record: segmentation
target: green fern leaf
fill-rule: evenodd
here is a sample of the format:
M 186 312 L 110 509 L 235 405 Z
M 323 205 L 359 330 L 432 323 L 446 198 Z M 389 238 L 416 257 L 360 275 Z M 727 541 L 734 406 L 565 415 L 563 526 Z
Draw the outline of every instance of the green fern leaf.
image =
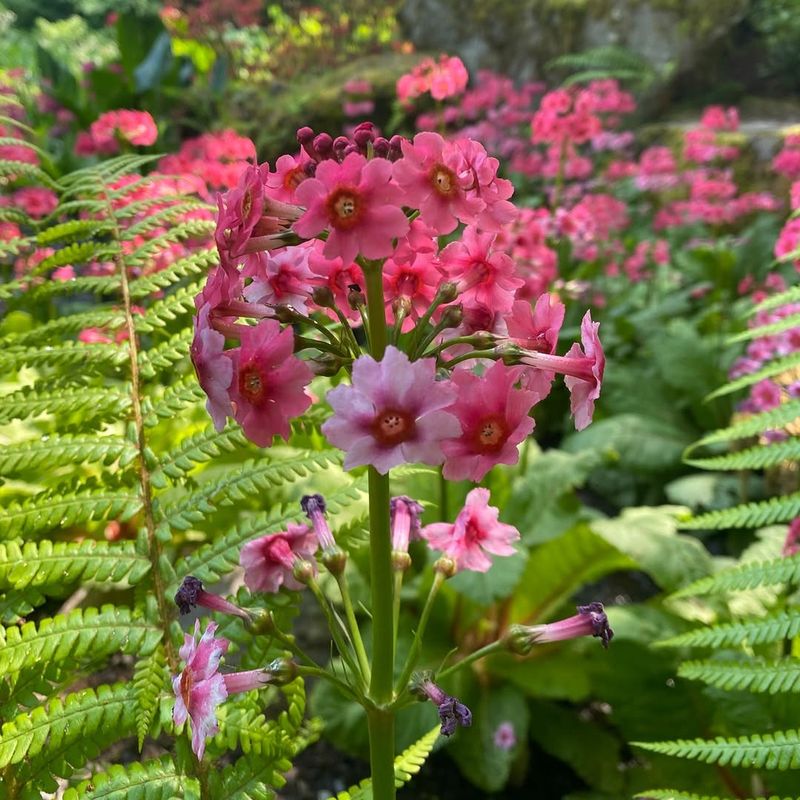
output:
M 232 504 L 250 495 L 254 495 L 275 487 L 284 487 L 300 478 L 305 478 L 317 472 L 341 463 L 341 455 L 335 451 L 309 452 L 299 451 L 290 454 L 278 455 L 267 454 L 261 459 L 238 464 L 221 477 L 203 484 L 183 499 L 163 509 L 160 514 L 161 519 L 171 527 L 184 530 L 201 521 L 218 507 Z
M 138 661 L 134 670 L 133 679 L 137 707 L 136 716 L 136 725 L 139 751 L 141 752 L 145 737 L 149 731 L 157 708 L 160 695 L 171 690 L 169 676 L 163 645 L 159 644 L 150 655 L 144 656 Z
M 800 662 L 792 658 L 787 658 L 782 660 L 768 663 L 759 661 L 744 663 L 738 663 L 715 661 L 693 661 L 682 663 L 678 671 L 679 676 L 692 680 L 698 680 L 715 687 L 729 691 L 748 691 L 756 693 L 793 693 L 800 692 Z
M 744 563 L 695 582 L 683 588 L 673 596 L 677 597 L 706 595 L 706 594 L 746 590 L 765 585 L 774 585 L 784 583 L 800 583 L 800 554 L 766 561 L 753 561 Z
M 72 295 L 90 293 L 98 296 L 120 294 L 120 280 L 115 276 L 80 276 L 68 281 L 46 281 L 33 287 L 31 295 L 38 300 L 60 295 Z
M 46 707 L 40 706 L 28 714 L 21 714 L 12 721 L 3 724 L 0 734 L 0 769 L 37 755 L 46 748 L 51 751 L 85 737 L 89 737 L 101 730 L 113 733 L 115 737 L 123 736 L 134 729 L 134 701 L 133 688 L 127 684 L 118 684 L 113 686 L 100 686 L 96 689 L 89 689 L 51 700 Z
M 685 459 L 685 463 L 702 469 L 719 471 L 750 470 L 764 469 L 787 461 L 800 459 L 800 438 L 793 437 L 782 441 L 762 445 L 758 445 L 733 453 L 705 458 Z
M 85 236 L 96 237 L 108 233 L 111 229 L 111 225 L 108 221 L 91 219 L 71 219 L 71 220 L 53 225 L 40 231 L 36 235 L 36 241 L 39 246 L 45 246 L 61 242 L 67 242 Z M 60 209 L 57 213 L 61 213 Z
M 785 291 L 772 295 L 751 309 L 748 315 L 753 316 L 759 312 L 771 310 L 781 307 L 785 305 L 800 302 L 800 285 L 791 287 Z
M 774 335 L 800 326 L 800 314 L 792 314 L 782 318 L 776 322 L 751 328 L 734 335 L 728 338 L 728 343 L 736 343 Z
M 208 270 L 219 262 L 216 250 L 208 248 L 196 251 L 190 255 L 176 261 L 166 268 L 156 273 L 139 278 L 131 283 L 130 290 L 132 299 L 141 299 L 155 292 L 168 287 L 180 280 L 189 277 L 198 277 L 206 275 Z
M 430 754 L 440 734 L 440 728 L 437 726 L 411 746 L 395 759 L 394 767 L 395 773 L 395 786 L 399 788 L 406 783 L 419 772 Z M 372 800 L 372 787 L 370 779 L 366 779 L 357 785 L 326 800 Z
M 739 647 L 779 641 L 796 636 L 800 633 L 800 614 L 785 611 L 768 617 L 729 623 L 693 630 L 657 643 L 661 646 L 678 647 Z
M 796 400 L 782 404 L 774 409 L 749 416 L 729 427 L 712 432 L 690 446 L 686 451 L 687 455 L 697 448 L 705 445 L 736 440 L 762 434 L 766 431 L 783 427 L 787 424 L 793 422 L 800 414 L 800 401 Z
M 38 590 L 29 588 L 24 590 L 12 590 L 3 592 L 0 596 L 0 625 L 17 625 L 37 607 L 41 605 L 46 601 L 46 597 Z
M 62 494 L 57 491 L 40 493 L 20 502 L 9 504 L 0 516 L 0 540 L 26 536 L 36 532 L 68 527 L 98 519 L 113 518 L 126 521 L 141 509 L 141 500 L 138 494 L 116 491 L 106 487 L 94 488 L 90 486 L 73 492 Z
M 758 528 L 777 523 L 788 522 L 800 515 L 800 492 L 782 497 L 775 497 L 765 501 L 754 502 L 727 509 L 709 512 L 680 523 L 681 528 L 685 529 L 694 530 L 741 528 Z
M 137 451 L 132 444 L 120 437 L 108 436 L 74 435 L 63 435 L 44 438 L 40 440 L 28 441 L 13 445 L 6 445 L 0 452 L 0 474 L 7 474 L 46 466 L 51 469 L 69 464 L 79 464 L 88 462 L 107 465 L 117 460 L 123 465 L 129 463 L 136 457 Z
M 193 331 L 188 328 L 175 334 L 167 341 L 148 350 L 140 351 L 138 362 L 141 375 L 147 378 L 155 377 L 160 371 L 172 368 L 177 363 L 188 358 L 190 344 L 193 338 Z
M 747 374 L 724 385 L 707 396 L 707 400 L 709 400 L 735 392 L 755 384 L 762 380 L 785 372 L 794 370 L 800 367 L 800 352 L 795 352 L 782 358 L 773 360 L 757 371 Z
M 177 797 L 186 799 L 200 797 L 200 788 L 197 780 L 181 774 L 170 756 L 162 756 L 161 758 L 140 763 L 135 762 L 128 765 L 113 765 L 107 772 L 94 774 L 90 780 L 85 781 L 75 788 L 69 789 L 63 794 L 63 800 L 146 800 L 170 800 Z
M 149 214 L 143 219 L 128 227 L 125 233 L 125 238 L 129 240 L 149 232 L 168 223 L 173 223 L 184 218 L 187 213 L 203 209 L 209 211 L 216 211 L 216 209 L 208 204 L 196 199 L 185 198 L 180 202 L 175 202 L 167 207 Z M 164 198 L 160 198 L 162 206 Z M 176 195 L 175 200 L 179 199 Z
M 107 328 L 117 329 L 121 328 L 125 320 L 124 314 L 117 309 L 110 307 L 96 307 L 89 311 L 67 315 L 53 319 L 28 331 L 13 334 L 5 339 L 11 345 L 25 345 L 55 343 L 61 344 L 67 336 L 76 334 L 86 328 Z
M 274 790 L 282 787 L 287 781 L 280 772 L 286 772 L 291 766 L 290 761 L 265 762 L 260 756 L 243 756 L 234 764 L 226 768 L 220 773 L 212 773 L 211 778 L 212 793 L 215 797 L 226 798 L 226 800 L 272 800 L 276 796 Z
M 178 446 L 163 456 L 159 461 L 159 469 L 165 474 L 172 478 L 180 478 L 190 471 L 197 465 L 208 461 L 224 452 L 231 452 L 239 448 L 246 447 L 249 443 L 241 429 L 238 425 L 230 425 L 219 434 L 212 425 L 200 432 L 181 441 Z
M 0 370 L 7 372 L 16 370 L 25 365 L 38 367 L 55 366 L 66 368 L 79 366 L 83 372 L 94 369 L 120 365 L 126 362 L 128 355 L 126 349 L 115 344 L 88 344 L 81 342 L 65 342 L 58 346 L 43 348 L 6 347 L 0 355 Z
M 103 244 L 92 241 L 83 241 L 69 244 L 60 248 L 54 253 L 46 257 L 32 269 L 28 271 L 28 276 L 38 276 L 46 274 L 55 268 L 62 266 L 86 263 L 92 261 L 102 261 L 110 259 L 116 250 Z
M 718 737 L 713 740 L 682 740 L 659 742 L 633 742 L 636 746 L 661 754 L 691 759 L 724 766 L 775 769 L 783 770 L 800 768 L 800 739 L 796 730 L 768 734 L 730 738 Z
M 0 396 L 0 425 L 16 420 L 46 414 L 51 414 L 61 417 L 78 411 L 85 422 L 91 419 L 116 419 L 126 411 L 131 402 L 129 396 L 113 389 L 81 387 L 78 391 L 61 390 L 46 392 L 29 389 L 24 389 Z
M 704 796 L 689 793 L 678 790 L 651 790 L 647 791 L 639 792 L 634 796 L 636 800 L 729 800 L 729 798 L 724 798 Z M 774 797 L 769 800 L 779 800 Z
M 171 419 L 187 408 L 205 400 L 207 396 L 198 383 L 195 374 L 190 374 L 185 376 L 166 388 L 160 398 L 157 399 L 146 397 L 143 409 L 147 426 L 152 427 L 158 424 L 160 419 Z
M 2 178 L 17 179 L 24 177 L 30 179 L 34 182 L 55 190 L 59 189 L 59 184 L 37 166 L 25 162 L 13 160 L 0 160 L 0 183 Z
M 172 226 L 164 233 L 149 239 L 139 246 L 131 253 L 126 255 L 126 264 L 130 267 L 145 266 L 148 261 L 171 244 L 176 244 L 191 238 L 206 237 L 215 231 L 216 223 L 212 220 L 191 219 Z
M 190 312 L 194 313 L 195 308 L 194 299 L 201 290 L 204 282 L 197 281 L 188 286 L 180 288 L 162 300 L 151 305 L 144 315 L 137 315 L 134 319 L 137 332 L 149 332 L 162 328 L 166 322 L 174 320 Z
M 112 543 L 87 539 L 80 542 L 59 542 L 43 541 L 20 544 L 16 542 L 0 543 L 0 587 L 19 589 L 69 585 L 76 582 L 108 582 L 133 585 L 141 581 L 150 569 L 150 560 L 137 553 L 134 542 Z
M 290 749 L 288 739 L 276 720 L 267 720 L 264 714 L 258 709 L 243 707 L 233 703 L 229 703 L 218 711 L 220 729 L 214 740 L 217 746 L 227 749 L 233 749 L 239 746 L 245 754 L 255 754 L 263 761 L 275 761 L 283 758 Z
M 76 609 L 67 614 L 40 620 L 37 624 L 30 622 L 20 627 L 15 626 L 0 629 L 0 673 L 14 672 L 38 664 L 47 664 L 89 656 L 95 659 L 119 650 L 130 653 L 145 654 L 152 651 L 163 634 L 140 615 L 126 608 L 107 605 L 98 610 L 93 608 Z

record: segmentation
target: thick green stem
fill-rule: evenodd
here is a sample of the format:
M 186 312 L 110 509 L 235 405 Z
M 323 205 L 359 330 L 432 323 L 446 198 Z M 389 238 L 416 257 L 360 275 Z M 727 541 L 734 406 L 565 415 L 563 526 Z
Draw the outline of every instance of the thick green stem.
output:
M 370 753 L 374 800 L 393 800 L 395 796 L 394 779 L 394 713 L 385 709 L 393 701 L 393 677 L 395 637 L 393 619 L 393 580 L 391 554 L 389 476 L 378 473 L 371 465 L 368 469 L 370 535 L 370 569 L 372 612 L 372 667 L 369 691 L 376 708 L 369 711 Z M 371 354 L 374 359 L 382 360 L 387 344 L 387 330 L 384 305 L 381 264 L 376 262 L 367 262 L 363 265 L 366 282 Z
M 370 679 L 370 667 L 369 662 L 355 614 L 349 590 L 349 586 L 345 574 L 342 572 L 336 576 L 336 580 L 339 587 L 347 621 L 358 661 L 367 684 Z

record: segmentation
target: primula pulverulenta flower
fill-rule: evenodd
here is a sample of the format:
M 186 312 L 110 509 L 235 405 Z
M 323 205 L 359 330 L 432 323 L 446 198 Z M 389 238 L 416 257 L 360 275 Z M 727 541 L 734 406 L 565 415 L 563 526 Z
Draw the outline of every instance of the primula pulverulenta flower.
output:
M 576 429 L 581 430 L 591 424 L 595 400 L 599 397 L 605 364 L 605 357 L 598 334 L 599 323 L 592 323 L 591 312 L 587 311 L 581 323 L 581 344 L 575 343 L 564 357 L 527 351 L 520 358 L 521 363 L 547 372 L 554 371 L 566 375 L 564 379 L 571 396 L 571 410 L 575 420 Z
M 403 571 L 411 565 L 411 559 L 408 553 L 409 542 L 419 540 L 421 536 L 421 528 L 420 519 L 423 509 L 420 503 L 407 496 L 397 496 L 390 499 L 390 515 L 393 569 Z
M 181 725 L 190 717 L 192 730 L 192 749 L 199 758 L 203 757 L 207 738 L 215 735 L 218 730 L 216 707 L 225 700 L 228 694 L 223 676 L 218 672 L 220 659 L 227 650 L 230 643 L 225 639 L 216 639 L 214 635 L 217 628 L 216 623 L 210 621 L 200 640 L 196 641 L 199 630 L 199 621 L 195 621 L 194 636 L 186 633 L 184 645 L 180 649 L 179 653 L 185 664 L 183 671 L 173 679 L 173 688 L 176 699 L 173 714 L 175 725 Z
M 533 392 L 514 388 L 523 371 L 497 361 L 480 377 L 465 370 L 454 371 L 452 381 L 458 388 L 458 396 L 454 404 L 447 409 L 459 419 L 463 433 L 457 438 L 445 440 L 442 445 L 446 457 L 443 472 L 445 479 L 480 481 L 495 464 L 516 464 L 519 456 L 517 446 L 532 432 L 535 422 L 528 414 L 537 399 Z
M 204 306 L 194 319 L 194 336 L 190 349 L 190 355 L 200 384 L 207 396 L 206 407 L 213 421 L 215 429 L 219 432 L 225 427 L 227 417 L 232 417 L 234 412 L 230 400 L 229 389 L 233 380 L 234 366 L 232 358 L 224 348 L 226 336 L 210 328 L 210 306 Z
M 401 207 L 402 193 L 392 180 L 392 164 L 386 160 L 378 158 L 369 161 L 359 153 L 350 153 L 341 164 L 329 159 L 317 164 L 315 176 L 302 182 L 296 189 L 297 202 L 305 206 L 307 210 L 294 225 L 295 232 L 305 238 L 312 238 L 327 228 L 329 234 L 323 250 L 325 256 L 330 259 L 341 257 L 345 263 L 353 262 L 359 253 L 370 260 L 389 256 L 393 249 L 393 239 L 403 236 L 409 230 L 409 223 Z
M 576 638 L 583 636 L 592 636 L 600 638 L 603 647 L 607 648 L 614 634 L 610 626 L 602 603 L 594 602 L 577 607 L 578 614 L 560 621 L 553 623 L 532 626 L 512 625 L 504 637 L 505 644 L 512 652 L 522 655 L 528 655 L 534 645 Z
M 278 435 L 288 440 L 290 433 L 289 420 L 303 413 L 312 403 L 304 389 L 314 375 L 308 365 L 293 355 L 294 339 L 291 328 L 282 330 L 276 320 L 262 319 L 257 326 L 243 328 L 241 335 L 241 348 L 228 354 L 236 353 L 234 360 L 236 369 L 230 392 L 235 419 L 240 423 L 247 438 L 261 447 L 269 447 L 274 436 Z
M 401 145 L 403 157 L 394 164 L 394 177 L 405 193 L 404 204 L 420 210 L 420 219 L 432 228 L 437 234 L 447 234 L 454 231 L 459 221 L 472 224 L 486 207 L 486 203 L 474 194 L 467 194 L 474 186 L 475 180 L 464 154 L 457 144 L 445 141 L 438 133 L 423 132 L 416 135 L 412 142 L 404 140 Z
M 281 586 L 291 590 L 300 590 L 305 586 L 295 578 L 294 571 L 298 565 L 309 564 L 313 573 L 315 569 L 314 557 L 318 546 L 317 535 L 311 527 L 302 524 L 288 523 L 287 530 L 260 537 L 245 544 L 240 552 L 240 565 L 245 569 L 245 583 L 250 590 L 271 593 L 278 592 Z
M 411 690 L 413 694 L 422 699 L 430 700 L 437 708 L 441 724 L 440 733 L 448 737 L 454 734 L 458 726 L 469 727 L 472 723 L 472 715 L 470 709 L 456 698 L 449 695 L 425 675 L 413 681 Z
M 260 167 L 250 165 L 242 172 L 237 186 L 228 192 L 217 196 L 218 214 L 215 238 L 220 254 L 233 258 L 242 254 L 264 210 L 264 182 L 269 166 L 265 164 Z
M 309 268 L 309 257 L 311 249 L 310 243 L 285 248 L 272 252 L 259 253 L 257 258 L 251 259 L 244 274 L 254 279 L 243 291 L 246 300 L 259 304 L 276 305 L 289 305 L 302 313 L 308 313 L 306 306 L 309 299 L 313 276 Z
M 488 506 L 489 490 L 482 488 L 474 488 L 467 496 L 465 505 L 456 518 L 455 523 L 434 523 L 423 528 L 422 534 L 431 548 L 441 551 L 455 562 L 458 570 L 469 570 L 479 572 L 487 572 L 492 563 L 486 553 L 502 556 L 509 556 L 517 553 L 511 542 L 519 541 L 520 535 L 516 528 L 498 521 L 499 511 L 496 507 Z
M 444 459 L 441 443 L 443 439 L 459 435 L 460 427 L 456 418 L 444 409 L 455 400 L 455 389 L 448 383 L 436 382 L 435 359 L 422 359 L 412 363 L 403 352 L 390 345 L 380 362 L 365 354 L 354 362 L 351 386 L 341 385 L 329 392 L 327 398 L 335 413 L 321 428 L 331 443 L 346 452 L 344 466 L 346 470 L 361 465 L 371 465 L 382 474 L 387 474 L 392 467 L 405 463 L 441 464 Z

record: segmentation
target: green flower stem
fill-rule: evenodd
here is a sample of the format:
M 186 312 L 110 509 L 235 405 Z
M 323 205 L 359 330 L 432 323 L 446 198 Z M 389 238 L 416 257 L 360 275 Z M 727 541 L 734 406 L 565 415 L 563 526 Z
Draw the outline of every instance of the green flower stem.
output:
M 444 678 L 456 671 L 472 663 L 485 657 L 505 649 L 505 645 L 498 640 L 475 651 L 456 663 L 441 671 L 437 675 L 437 680 Z
M 435 570 L 434 578 L 425 603 L 404 668 L 397 683 L 396 690 L 397 695 L 401 695 L 407 688 L 410 678 L 419 658 L 425 630 L 437 595 L 445 579 L 444 573 Z
M 441 521 L 445 522 L 449 520 L 449 498 L 448 483 L 443 474 L 443 469 L 441 466 L 438 471 L 439 493 L 439 513 Z
M 410 359 L 421 349 L 420 344 L 424 334 L 423 333 L 425 327 L 430 321 L 432 316 L 438 307 L 445 301 L 440 292 L 436 293 L 431 304 L 421 317 L 416 323 L 412 336 L 411 342 L 408 350 Z
M 325 352 L 331 353 L 340 357 L 347 357 L 351 354 L 342 350 L 341 345 L 334 345 L 318 340 L 308 338 L 303 336 L 295 335 L 294 339 L 296 350 L 309 349 L 316 349 Z
M 348 697 L 358 702 L 360 701 L 359 695 L 347 684 L 329 671 L 322 668 L 305 666 L 299 665 L 297 668 L 298 674 L 304 677 L 308 676 L 325 680 L 329 682 L 336 687 Z
M 352 329 L 348 320 L 338 306 L 335 306 L 334 311 L 342 326 L 342 342 L 346 341 L 354 357 L 357 358 L 361 355 L 361 351 L 360 346 L 355 338 Z
M 346 632 L 343 628 L 342 622 L 336 614 L 316 581 L 312 579 L 308 585 L 318 602 L 324 614 L 333 639 L 342 658 L 354 674 L 359 676 L 362 686 L 366 686 L 366 679 L 353 657 L 353 648 L 348 640 Z
M 351 596 L 349 590 L 349 586 L 344 572 L 336 575 L 336 580 L 339 587 L 347 621 L 351 637 L 359 664 L 366 683 L 369 683 L 371 670 L 369 662 L 353 607 Z
M 394 712 L 387 708 L 393 700 L 393 680 L 395 637 L 393 621 L 393 587 L 390 526 L 390 495 L 389 476 L 380 474 L 371 465 L 368 469 L 370 537 L 370 569 L 372 612 L 372 667 L 369 691 L 376 708 L 368 709 L 368 719 L 373 796 L 374 800 L 395 800 L 394 770 Z M 383 358 L 387 344 L 387 330 L 384 305 L 381 262 L 362 260 L 362 266 L 365 274 L 369 327 L 370 354 L 378 361 Z
M 473 346 L 480 343 L 485 344 L 487 338 L 485 335 L 481 336 L 467 335 L 448 339 L 434 348 L 423 353 L 423 357 L 432 357 L 437 356 L 446 349 L 456 345 L 465 344 Z
M 404 575 L 404 570 L 396 570 L 394 574 L 393 614 L 393 626 L 395 631 L 399 631 L 399 619 L 401 600 L 401 592 Z
M 467 353 L 444 362 L 444 365 L 449 368 L 454 366 L 459 363 L 473 359 L 487 358 L 496 359 L 499 357 L 497 351 L 493 350 L 478 350 Z

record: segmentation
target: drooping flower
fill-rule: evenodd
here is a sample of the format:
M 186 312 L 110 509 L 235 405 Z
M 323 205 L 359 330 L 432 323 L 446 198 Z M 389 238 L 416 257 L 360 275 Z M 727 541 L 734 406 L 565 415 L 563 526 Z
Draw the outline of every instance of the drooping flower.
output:
M 472 223 L 486 206 L 483 200 L 467 191 L 473 188 L 474 178 L 462 151 L 455 143 L 447 142 L 437 133 L 423 131 L 414 137 L 413 142 L 402 141 L 403 157 L 394 164 L 394 177 L 405 193 L 404 204 L 420 210 L 420 219 L 440 234 L 452 233 L 459 222 Z
M 186 576 L 175 595 L 175 602 L 181 614 L 188 614 L 196 605 L 212 610 L 237 616 L 247 621 L 251 619 L 250 614 L 221 596 L 205 590 L 201 581 L 194 576 Z
M 245 544 L 240 553 L 240 563 L 245 571 L 245 583 L 251 591 L 275 593 L 283 586 L 291 590 L 300 590 L 304 586 L 294 577 L 294 570 L 298 563 L 306 562 L 314 568 L 314 555 L 318 546 L 317 537 L 311 526 L 289 523 L 286 530 L 257 538 Z
M 330 442 L 346 452 L 345 469 L 367 464 L 374 466 L 382 475 L 401 463 L 441 464 L 444 458 L 441 440 L 458 434 L 460 427 L 455 417 L 443 409 L 452 403 L 456 392 L 448 383 L 435 381 L 435 359 L 422 359 L 412 363 L 402 351 L 389 346 L 380 362 L 366 355 L 357 359 L 353 365 L 352 386 L 340 385 L 328 393 L 328 400 L 336 413 L 322 425 L 322 430 Z
M 261 168 L 250 164 L 241 174 L 237 186 L 228 192 L 218 195 L 218 215 L 215 237 L 218 248 L 221 254 L 234 258 L 243 254 L 248 241 L 262 215 L 264 208 L 264 181 L 268 167 L 265 163 Z
M 392 561 L 393 569 L 401 571 L 410 567 L 411 561 L 408 551 L 409 542 L 419 540 L 421 536 L 421 524 L 420 519 L 424 509 L 421 504 L 407 496 L 397 496 L 390 499 L 390 516 L 392 551 Z
M 304 512 L 311 522 L 316 537 L 323 552 L 330 551 L 336 547 L 336 543 L 327 521 L 326 514 L 326 504 L 322 495 L 318 494 L 306 495 L 301 498 L 301 506 Z
M 592 602 L 587 605 L 577 606 L 578 614 L 554 623 L 531 626 L 511 625 L 503 640 L 511 651 L 526 656 L 535 645 L 586 636 L 593 636 L 601 639 L 602 646 L 607 648 L 614 634 L 610 626 L 602 603 Z
M 173 678 L 173 688 L 176 698 L 173 713 L 173 719 L 176 725 L 181 725 L 190 719 L 192 731 L 192 749 L 200 760 L 203 756 L 207 739 L 218 732 L 216 707 L 225 700 L 228 694 L 223 676 L 218 672 L 220 659 L 227 650 L 230 643 L 225 639 L 216 639 L 214 635 L 217 628 L 216 622 L 209 622 L 201 638 L 196 641 L 199 630 L 199 619 L 195 623 L 194 636 L 186 634 L 184 644 L 178 653 L 186 665 L 182 672 Z
M 329 159 L 318 164 L 314 177 L 303 181 L 296 189 L 297 202 L 305 206 L 307 210 L 294 225 L 295 233 L 306 238 L 311 238 L 327 229 L 329 234 L 323 250 L 327 258 L 341 257 L 345 263 L 353 262 L 359 253 L 370 260 L 390 255 L 393 249 L 392 240 L 402 236 L 408 231 L 409 223 L 401 207 L 402 193 L 392 179 L 392 164 L 386 160 L 378 158 L 369 161 L 358 153 L 350 153 L 341 164 Z
M 224 350 L 225 336 L 210 327 L 210 318 L 211 306 L 205 305 L 195 318 L 194 336 L 190 349 L 191 358 L 200 384 L 207 396 L 206 408 L 212 419 L 216 430 L 221 431 L 225 426 L 227 417 L 233 417 L 234 413 L 229 393 L 229 389 L 233 380 L 234 366 L 230 353 Z
M 520 357 L 520 363 L 549 372 L 553 371 L 565 374 L 565 383 L 571 394 L 571 410 L 575 420 L 575 428 L 580 431 L 591 423 L 595 400 L 599 397 L 605 364 L 604 353 L 597 332 L 600 323 L 592 323 L 591 314 L 588 310 L 581 323 L 581 344 L 575 343 L 563 357 L 542 353 L 527 351 Z
M 235 358 L 236 372 L 231 386 L 230 395 L 235 419 L 241 424 L 245 434 L 252 442 L 263 447 L 269 446 L 276 434 L 288 440 L 290 433 L 289 419 L 303 413 L 311 404 L 311 399 L 303 388 L 312 380 L 313 374 L 307 364 L 293 355 L 293 334 L 290 328 L 282 330 L 276 321 L 264 318 L 255 327 L 245 327 L 241 333 L 241 347 Z
M 424 675 L 412 682 L 411 692 L 422 699 L 430 700 L 437 708 L 441 724 L 440 733 L 445 736 L 452 736 L 458 727 L 469 727 L 472 723 L 472 715 L 470 709 L 456 698 L 449 695 L 426 675 Z
M 459 419 L 462 430 L 461 436 L 443 441 L 442 446 L 446 457 L 443 469 L 444 477 L 449 480 L 465 480 L 480 481 L 495 464 L 515 464 L 518 460 L 518 445 L 532 432 L 535 422 L 528 414 L 537 399 L 533 392 L 513 388 L 523 373 L 520 368 L 509 367 L 497 360 L 481 377 L 465 370 L 454 371 L 452 381 L 458 388 L 458 395 L 454 404 L 447 409 Z
M 422 535 L 428 542 L 430 547 L 441 551 L 447 556 L 455 561 L 458 569 L 480 572 L 488 571 L 492 563 L 486 553 L 503 556 L 513 555 L 516 551 L 511 543 L 520 539 L 520 534 L 513 526 L 498 522 L 499 511 L 496 507 L 488 506 L 489 490 L 482 488 L 475 488 L 468 493 L 464 507 L 459 513 L 454 523 L 434 523 L 423 528 Z

